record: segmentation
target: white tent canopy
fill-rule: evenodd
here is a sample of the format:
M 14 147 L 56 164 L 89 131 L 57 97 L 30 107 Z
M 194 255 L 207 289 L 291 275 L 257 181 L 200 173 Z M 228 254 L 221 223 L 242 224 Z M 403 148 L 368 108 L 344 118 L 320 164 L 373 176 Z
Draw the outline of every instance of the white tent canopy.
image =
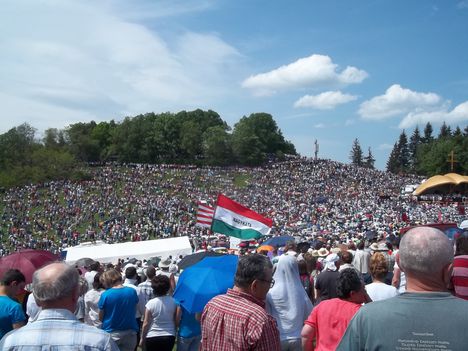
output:
M 102 263 L 117 263 L 118 259 L 134 258 L 142 260 L 157 256 L 164 257 L 171 255 L 174 257 L 181 255 L 187 255 L 192 253 L 192 248 L 188 236 L 156 240 L 141 241 L 111 244 L 100 243 L 92 244 L 82 244 L 74 247 L 66 248 L 64 255 L 64 260 L 68 263 L 73 263 L 82 258 L 91 258 Z
M 459 228 L 464 229 L 468 229 L 468 219 L 463 221 L 462 221 L 459 227 Z

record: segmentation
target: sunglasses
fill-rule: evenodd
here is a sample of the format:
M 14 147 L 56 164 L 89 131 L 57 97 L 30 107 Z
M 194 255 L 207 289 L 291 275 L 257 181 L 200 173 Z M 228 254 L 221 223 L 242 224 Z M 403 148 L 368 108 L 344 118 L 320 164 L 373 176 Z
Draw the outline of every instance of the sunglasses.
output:
M 270 288 L 272 288 L 274 286 L 275 282 L 276 281 L 272 278 L 271 280 L 257 279 L 259 280 L 270 284 Z

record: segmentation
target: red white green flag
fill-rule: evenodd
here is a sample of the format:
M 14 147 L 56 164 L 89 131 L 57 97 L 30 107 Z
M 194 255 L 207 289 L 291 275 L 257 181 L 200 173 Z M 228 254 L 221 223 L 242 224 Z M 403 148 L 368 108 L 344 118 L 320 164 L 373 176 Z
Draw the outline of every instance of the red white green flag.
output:
M 245 207 L 231 199 L 219 193 L 211 228 L 212 231 L 218 233 L 243 239 L 255 239 L 267 234 L 270 232 L 272 225 L 272 220 L 261 215 L 256 212 Z

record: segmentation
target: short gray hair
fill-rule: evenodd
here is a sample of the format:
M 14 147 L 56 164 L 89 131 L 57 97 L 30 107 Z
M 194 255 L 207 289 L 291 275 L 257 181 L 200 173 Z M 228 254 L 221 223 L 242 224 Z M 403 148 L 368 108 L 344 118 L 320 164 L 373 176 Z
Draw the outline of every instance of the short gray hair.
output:
M 63 265 L 63 269 L 55 276 L 51 279 L 41 279 L 41 276 L 44 270 L 48 269 L 48 265 L 36 271 L 33 275 L 33 280 L 32 284 L 34 297 L 38 303 L 53 302 L 72 295 L 72 293 L 78 289 L 79 281 L 80 278 L 77 269 L 64 263 L 54 263 L 56 264 Z
M 416 227 L 405 233 L 400 243 L 400 267 L 405 271 L 423 274 L 434 274 L 439 272 L 447 265 L 452 262 L 454 257 L 453 248 L 450 241 L 444 233 L 436 228 L 426 227 Z
M 240 258 L 239 259 L 236 272 L 234 281 L 236 286 L 243 288 L 248 287 L 254 280 L 263 279 L 265 278 L 265 273 L 268 269 L 272 269 L 272 264 L 268 257 L 258 254 L 250 254 L 252 255 L 247 255 Z

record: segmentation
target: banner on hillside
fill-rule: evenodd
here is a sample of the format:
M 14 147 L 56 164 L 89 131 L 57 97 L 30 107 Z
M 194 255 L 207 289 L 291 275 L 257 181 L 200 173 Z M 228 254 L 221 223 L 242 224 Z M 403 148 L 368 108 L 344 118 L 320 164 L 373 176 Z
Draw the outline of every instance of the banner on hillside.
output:
M 214 208 L 208 205 L 206 201 L 199 201 L 198 204 L 197 214 L 196 221 L 196 226 L 206 228 L 210 228 L 212 223 L 214 212 Z
M 219 193 L 212 224 L 210 229 L 214 232 L 243 239 L 256 239 L 261 237 L 261 236 L 269 234 L 272 226 L 272 220 L 263 216 L 252 210 L 247 208 L 231 199 Z

